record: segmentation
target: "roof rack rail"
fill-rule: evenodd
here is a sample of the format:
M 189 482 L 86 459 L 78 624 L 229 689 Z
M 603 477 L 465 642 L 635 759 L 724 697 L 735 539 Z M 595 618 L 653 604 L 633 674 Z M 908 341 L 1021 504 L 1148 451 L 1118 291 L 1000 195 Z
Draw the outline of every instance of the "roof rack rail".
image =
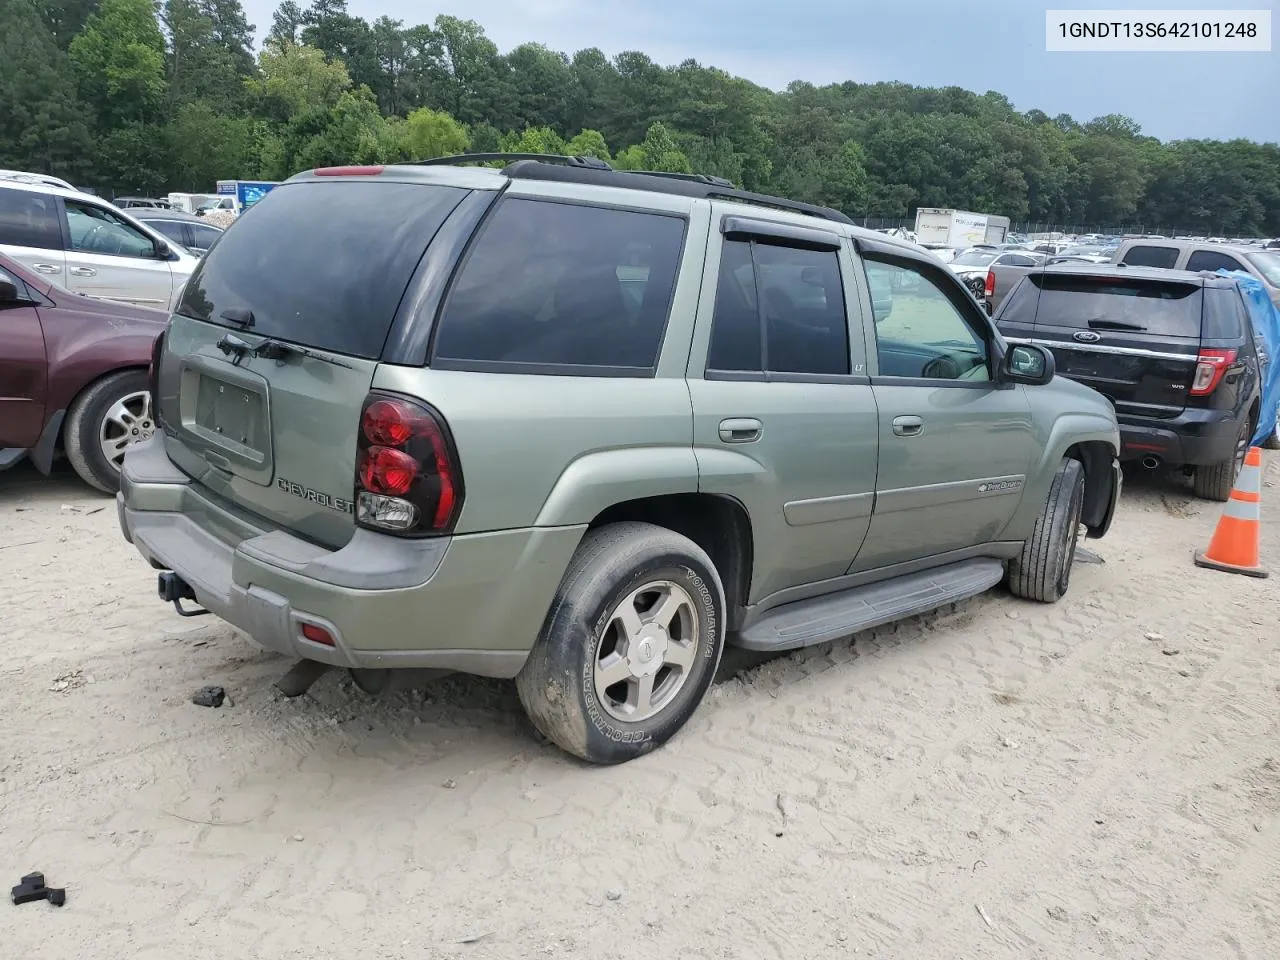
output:
M 506 161 L 502 173 L 511 178 L 589 184 L 650 192 L 674 194 L 707 199 L 720 199 L 798 213 L 848 225 L 857 225 L 848 216 L 832 208 L 738 189 L 727 179 L 708 175 L 645 171 L 619 171 L 603 160 L 588 156 L 567 156 L 531 153 L 476 153 L 414 161 L 412 165 L 458 165 L 481 162 Z
M 712 175 L 689 173 L 643 170 L 630 170 L 625 172 L 647 176 L 659 177 L 700 183 L 731 188 L 736 188 L 730 180 Z
M 572 167 L 610 171 L 614 169 L 607 162 L 592 156 L 575 156 L 529 153 L 480 153 L 455 155 L 408 162 L 414 165 L 460 165 L 468 163 L 501 161 L 510 163 L 523 160 L 554 163 Z

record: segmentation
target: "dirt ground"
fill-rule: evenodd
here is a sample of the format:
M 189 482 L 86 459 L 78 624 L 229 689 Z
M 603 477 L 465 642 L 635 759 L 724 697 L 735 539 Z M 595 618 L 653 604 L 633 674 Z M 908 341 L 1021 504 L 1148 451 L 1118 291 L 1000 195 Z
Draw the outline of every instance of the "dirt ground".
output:
M 810 958 L 844 956 L 913 960 L 1076 958 L 1271 960 L 1280 944 L 1280 590 L 1269 582 L 1207 572 L 1191 565 L 1220 513 L 1171 481 L 1131 475 L 1111 536 L 1088 545 L 1106 562 L 1078 565 L 1069 597 L 1055 607 L 1023 603 L 998 590 L 947 612 L 761 664 L 734 658 L 692 722 L 666 749 L 620 768 L 587 768 L 536 740 L 508 684 L 456 677 L 373 700 L 333 673 L 297 702 L 282 700 L 270 685 L 289 665 L 212 618 L 181 620 L 155 598 L 155 575 L 119 536 L 114 507 L 63 470 L 49 481 L 21 467 L 0 476 L 0 718 L 0 868 L 13 879 L 37 868 L 69 892 L 66 907 L 0 905 L 5 957 L 158 960 L 321 957 L 438 958 Z M 1280 459 L 1267 454 L 1263 560 L 1280 569 Z M 194 689 L 222 684 L 233 701 L 216 711 L 191 704 Z

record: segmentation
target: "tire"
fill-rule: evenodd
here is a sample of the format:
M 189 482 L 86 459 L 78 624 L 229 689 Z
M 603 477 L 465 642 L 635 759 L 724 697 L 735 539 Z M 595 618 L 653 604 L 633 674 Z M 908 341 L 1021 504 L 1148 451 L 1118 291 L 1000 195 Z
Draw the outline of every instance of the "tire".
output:
M 1263 443 L 1263 448 L 1271 450 L 1280 449 L 1280 414 L 1278 414 L 1276 427 Z
M 1197 466 L 1194 473 L 1193 486 L 1195 495 L 1202 499 L 1219 502 L 1226 502 L 1230 497 L 1234 484 L 1242 466 L 1254 429 L 1252 423 L 1246 421 L 1237 440 L 1236 456 L 1230 460 L 1214 464 Z
M 119 487 L 119 464 L 129 443 L 151 436 L 155 428 L 151 413 L 146 371 L 132 370 L 112 374 L 90 385 L 72 404 L 63 430 L 63 444 L 66 455 L 76 473 L 93 488 L 105 493 L 114 493 Z M 119 451 L 117 457 L 109 457 L 103 445 Z
M 1030 538 L 1025 542 L 1019 555 L 1010 561 L 1007 576 L 1008 588 L 1018 597 L 1048 603 L 1056 602 L 1067 592 L 1078 537 L 1085 490 L 1085 474 L 1082 465 L 1074 459 L 1063 459 L 1054 477 L 1042 514 L 1036 521 Z
M 646 754 L 669 740 L 688 721 L 712 682 L 724 648 L 725 600 L 721 580 L 707 554 L 688 538 L 660 526 L 625 521 L 588 532 L 567 569 L 530 656 L 515 682 L 521 701 L 534 727 L 567 752 L 595 764 L 616 764 Z M 670 616 L 667 634 L 654 627 L 661 616 Z M 628 599 L 632 599 L 629 632 L 622 622 Z M 643 701 L 648 677 L 649 700 Z

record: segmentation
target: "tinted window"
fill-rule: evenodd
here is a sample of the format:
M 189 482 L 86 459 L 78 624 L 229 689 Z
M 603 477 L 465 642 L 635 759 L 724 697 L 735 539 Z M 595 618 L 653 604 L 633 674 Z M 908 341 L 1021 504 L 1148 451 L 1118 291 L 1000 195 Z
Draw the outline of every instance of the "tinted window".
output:
M 1121 261 L 1127 265 L 1144 266 L 1166 269 L 1173 268 L 1177 260 L 1178 252 L 1177 248 L 1154 246 L 1139 245 L 1131 248 L 1125 253 Z
M 996 259 L 997 254 L 989 251 L 970 251 L 962 254 L 954 258 L 951 262 L 956 265 L 963 266 L 972 266 L 977 267 L 986 266 Z
M 491 217 L 468 256 L 445 305 L 436 336 L 434 357 L 450 361 L 548 365 L 647 370 L 656 365 L 669 311 L 683 244 L 685 221 L 678 217 L 525 199 L 505 199 Z
M 850 373 L 846 310 L 837 253 L 739 241 L 726 241 L 722 255 L 707 366 L 708 370 L 839 375 Z
M 147 224 L 162 234 L 180 244 L 186 244 L 184 229 L 184 224 L 180 222 L 170 221 L 151 221 Z
M 79 252 L 140 258 L 154 256 L 155 247 L 152 239 L 106 209 L 94 205 L 69 200 L 65 203 L 70 234 L 70 249 Z
M 214 242 L 221 236 L 222 232 L 214 228 L 198 224 L 186 224 L 193 236 L 193 245 L 201 249 L 207 249 L 211 248 Z
M 1078 329 L 1117 330 L 1199 339 L 1202 303 L 1199 286 L 1188 283 L 1173 283 L 1122 278 L 1106 278 L 1046 274 L 1038 279 L 1041 289 L 1035 325 Z
M 1010 254 L 1002 257 L 998 262 L 1004 265 L 1020 267 L 1034 267 L 1041 261 L 1036 258 L 1025 255 Z
M 1028 279 L 1022 278 L 1000 305 L 995 316 L 996 326 L 1013 325 L 1027 327 L 1034 326 L 1039 291 L 1039 287 Z
M 1252 327 L 1238 288 L 1233 285 L 1230 287 L 1205 287 L 1203 294 L 1204 298 L 1203 337 L 1207 339 L 1233 339 L 1241 337 L 1245 331 Z
M 1243 266 L 1237 258 L 1220 252 L 1199 250 L 1192 253 L 1187 262 L 1186 269 L 1190 271 L 1215 271 L 1222 269 L 1229 271 L 1244 270 Z
M 0 243 L 44 249 L 62 249 L 62 240 L 55 197 L 27 191 L 0 189 Z
M 433 235 L 467 192 L 457 188 L 370 180 L 288 184 L 270 191 L 200 262 L 187 285 L 177 311 L 186 316 L 226 326 L 225 311 L 252 310 L 256 334 L 370 359 L 378 358 L 406 286 Z
M 886 316 L 877 308 L 876 336 L 880 376 L 894 377 L 981 381 L 990 380 L 986 341 L 968 323 L 956 302 L 963 295 L 957 290 L 942 287 L 925 272 L 897 263 L 867 260 L 865 265 L 874 298 L 876 291 L 891 291 L 892 307 Z

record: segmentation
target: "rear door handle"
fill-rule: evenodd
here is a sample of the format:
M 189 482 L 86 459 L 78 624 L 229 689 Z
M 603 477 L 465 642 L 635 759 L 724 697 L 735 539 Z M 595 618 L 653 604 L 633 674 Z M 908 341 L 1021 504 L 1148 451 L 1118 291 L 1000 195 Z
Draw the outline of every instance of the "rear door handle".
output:
M 753 418 L 730 418 L 721 421 L 719 425 L 719 436 L 722 441 L 728 443 L 743 443 L 756 441 L 760 438 L 762 431 L 762 425 L 760 420 Z
M 62 272 L 60 267 L 50 264 L 38 263 L 34 265 L 34 269 L 38 272 L 44 274 L 58 274 Z
M 70 269 L 71 275 L 79 277 L 92 277 L 96 276 L 96 270 L 88 267 L 75 267 Z
M 893 433 L 897 436 L 904 437 L 918 436 L 923 432 L 924 426 L 922 418 L 917 416 L 900 416 L 893 419 L 892 424 Z

